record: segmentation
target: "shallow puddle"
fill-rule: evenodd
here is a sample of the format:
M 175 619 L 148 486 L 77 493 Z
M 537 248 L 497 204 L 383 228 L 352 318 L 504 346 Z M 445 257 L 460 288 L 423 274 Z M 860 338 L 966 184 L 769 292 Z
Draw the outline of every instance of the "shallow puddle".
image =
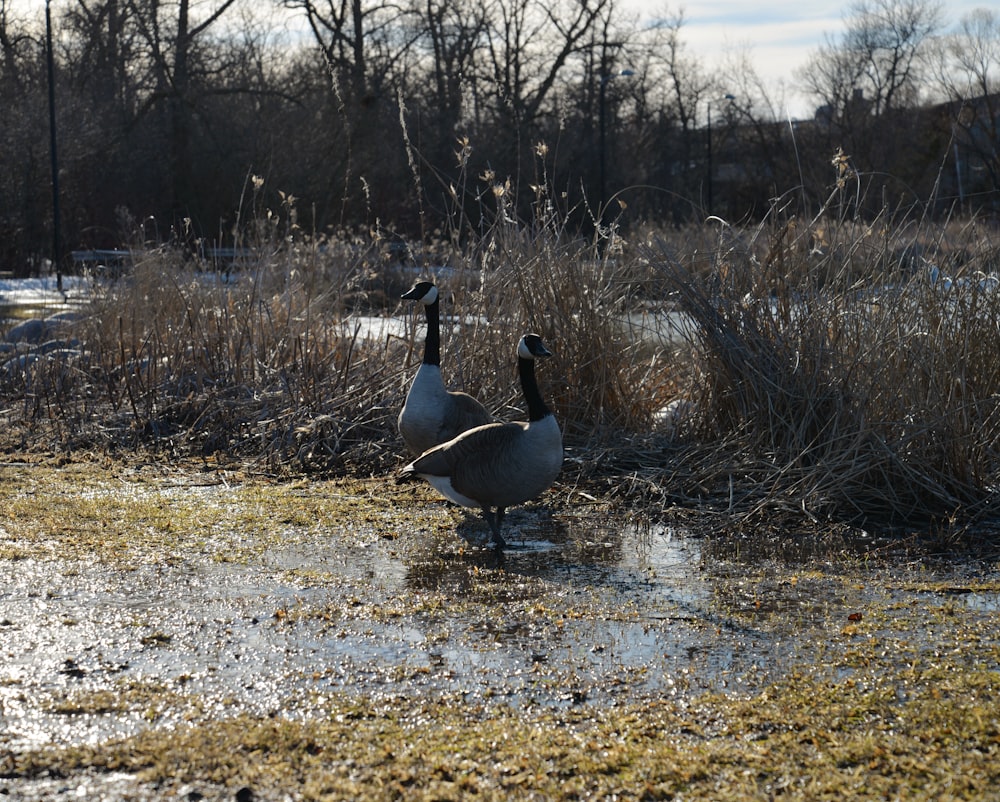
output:
M 957 604 L 980 616 L 996 613 L 998 593 L 966 584 L 929 586 L 927 572 L 856 570 L 849 578 L 833 570 L 707 562 L 700 540 L 679 529 L 621 515 L 551 512 L 542 504 L 511 511 L 507 525 L 511 548 L 501 555 L 465 544 L 484 524 L 437 501 L 401 496 L 367 504 L 355 489 L 350 513 L 336 519 L 259 509 L 264 528 L 237 528 L 234 522 L 255 504 L 267 505 L 267 484 L 244 496 L 226 482 L 193 486 L 127 482 L 72 491 L 88 504 L 101 497 L 167 508 L 194 505 L 205 528 L 180 535 L 165 548 L 151 546 L 137 532 L 127 560 L 93 555 L 0 559 L 0 698 L 5 748 L 97 742 L 148 727 L 246 713 L 262 717 L 322 714 L 325 699 L 344 692 L 383 702 L 423 695 L 522 708 L 689 698 L 707 691 L 749 692 L 819 658 L 878 607 L 882 618 L 865 633 L 869 638 L 894 628 L 893 612 L 909 617 L 915 605 Z M 284 491 L 292 512 L 339 491 L 336 484 L 319 482 Z M 934 650 L 934 634 L 913 632 L 917 649 Z M 978 576 L 996 583 L 995 565 Z

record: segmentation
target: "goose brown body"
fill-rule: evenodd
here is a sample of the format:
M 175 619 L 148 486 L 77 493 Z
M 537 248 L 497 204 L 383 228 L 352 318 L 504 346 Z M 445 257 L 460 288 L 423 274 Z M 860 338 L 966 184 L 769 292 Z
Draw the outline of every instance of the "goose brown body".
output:
M 529 334 L 521 338 L 518 347 L 518 364 L 521 383 L 529 411 L 529 421 L 487 424 L 467 431 L 446 442 L 428 450 L 404 468 L 398 480 L 421 477 L 447 498 L 463 506 L 480 508 L 491 530 L 495 545 L 502 548 L 505 544 L 499 530 L 506 508 L 524 503 L 542 493 L 552 485 L 561 470 L 563 455 L 561 431 L 555 417 L 542 400 L 534 373 L 535 359 L 551 355 L 537 335 Z

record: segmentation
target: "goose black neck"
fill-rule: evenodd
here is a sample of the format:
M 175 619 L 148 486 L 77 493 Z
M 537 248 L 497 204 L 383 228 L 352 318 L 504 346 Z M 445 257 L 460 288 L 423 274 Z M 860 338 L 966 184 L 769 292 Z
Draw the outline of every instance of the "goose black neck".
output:
M 529 421 L 538 421 L 551 414 L 551 410 L 546 405 L 540 393 L 535 374 L 535 360 L 518 357 L 518 363 L 519 377 L 523 392 L 528 408 Z
M 423 360 L 423 364 L 440 366 L 440 341 L 439 318 L 439 299 L 435 299 L 435 301 L 425 307 L 427 327 Z

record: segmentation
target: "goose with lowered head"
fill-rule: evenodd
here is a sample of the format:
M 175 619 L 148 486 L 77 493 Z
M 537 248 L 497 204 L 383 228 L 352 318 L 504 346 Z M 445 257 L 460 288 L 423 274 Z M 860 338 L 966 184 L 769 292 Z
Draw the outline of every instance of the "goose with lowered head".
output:
M 538 335 L 528 333 L 521 338 L 517 347 L 517 363 L 521 387 L 528 409 L 528 421 L 486 424 L 467 431 L 442 444 L 427 450 L 403 469 L 396 481 L 423 478 L 447 498 L 460 505 L 480 509 L 491 531 L 494 546 L 500 550 L 506 545 L 500 530 L 506 508 L 524 503 L 542 493 L 552 485 L 561 470 L 563 455 L 561 431 L 553 413 L 545 403 L 539 390 L 535 374 L 535 361 L 552 356 Z

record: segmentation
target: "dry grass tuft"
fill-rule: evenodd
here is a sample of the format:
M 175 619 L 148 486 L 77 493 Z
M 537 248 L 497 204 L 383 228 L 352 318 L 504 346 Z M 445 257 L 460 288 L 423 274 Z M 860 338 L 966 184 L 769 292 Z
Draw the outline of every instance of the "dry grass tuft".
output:
M 650 251 L 679 307 L 694 323 L 691 338 L 700 362 L 699 404 L 706 435 L 694 460 L 701 464 L 699 480 L 703 485 L 731 484 L 749 508 L 793 508 L 817 518 L 836 518 L 883 525 L 976 520 L 995 512 L 1000 426 L 1000 328 L 1000 281 L 994 273 L 998 251 L 995 238 L 975 224 L 959 230 L 906 229 L 885 223 L 865 226 L 819 220 L 797 232 L 795 222 L 738 233 L 724 228 L 710 265 L 685 263 L 662 244 Z

